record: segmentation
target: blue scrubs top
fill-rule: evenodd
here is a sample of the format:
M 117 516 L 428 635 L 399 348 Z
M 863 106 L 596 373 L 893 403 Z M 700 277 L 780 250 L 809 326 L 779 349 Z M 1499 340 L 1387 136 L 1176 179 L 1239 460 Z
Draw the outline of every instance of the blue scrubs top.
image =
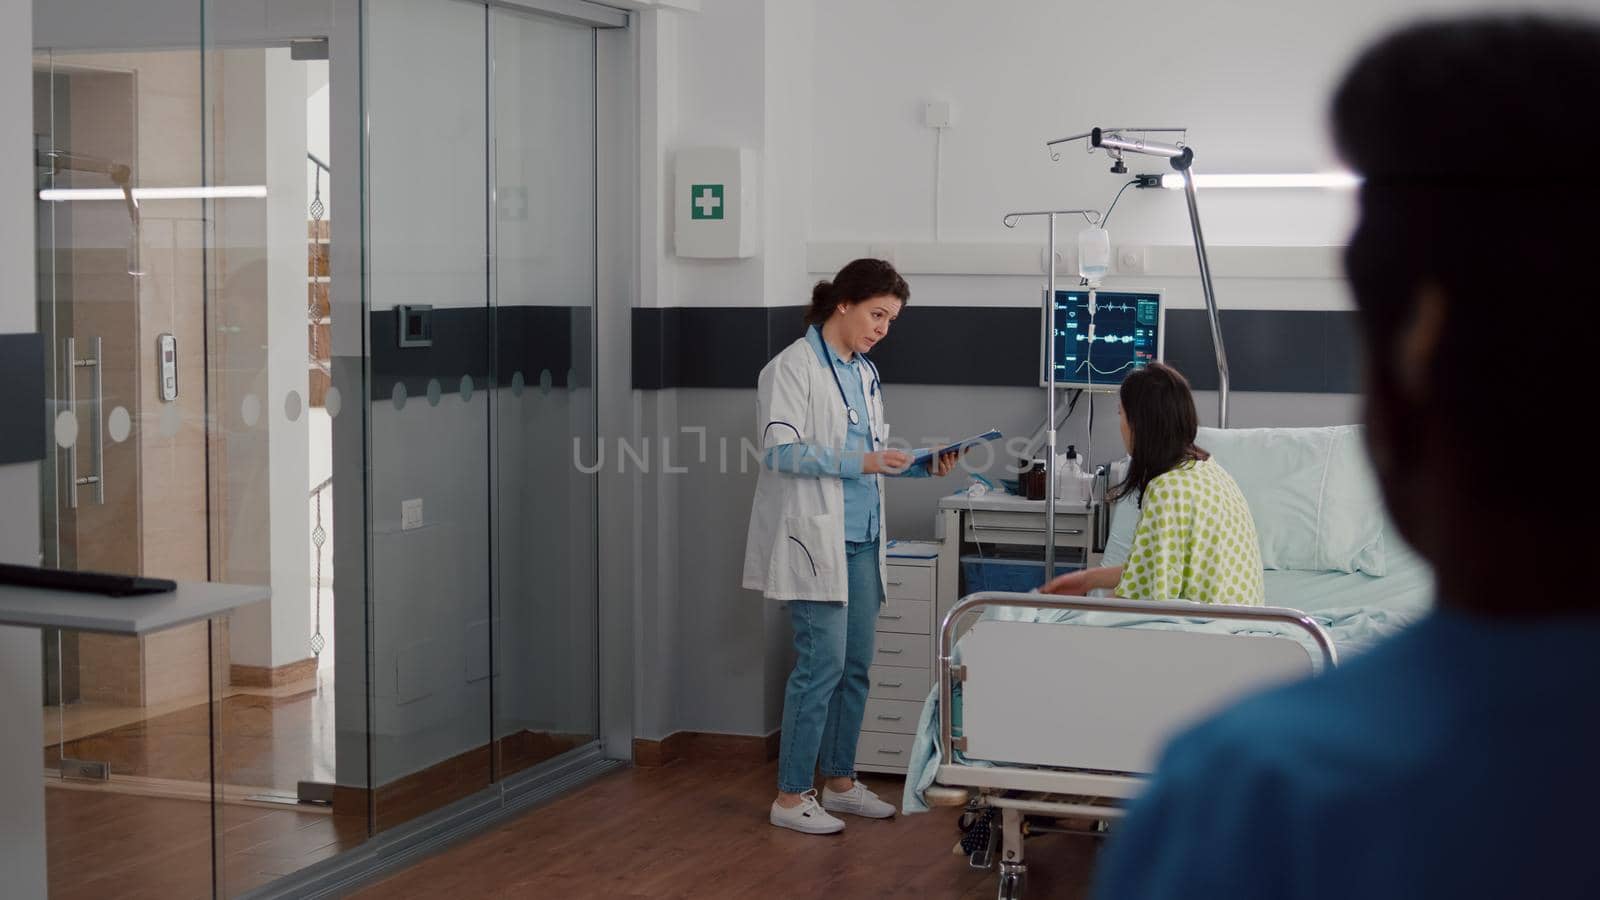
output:
M 1376 649 L 1328 674 L 1249 699 L 1178 737 L 1168 748 L 1149 787 L 1113 834 L 1100 859 L 1095 898 L 1268 900 L 1600 897 L 1600 863 L 1595 859 L 1600 789 L 1593 762 L 1600 759 L 1600 614 L 1493 618 L 1441 610 Z

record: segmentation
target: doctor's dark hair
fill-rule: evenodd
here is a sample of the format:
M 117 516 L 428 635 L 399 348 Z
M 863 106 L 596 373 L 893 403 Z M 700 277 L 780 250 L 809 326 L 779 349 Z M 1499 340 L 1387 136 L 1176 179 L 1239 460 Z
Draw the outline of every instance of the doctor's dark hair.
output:
M 1387 506 L 1399 532 L 1440 574 L 1439 602 L 1490 613 L 1597 608 L 1576 567 L 1600 533 L 1587 513 L 1600 498 L 1593 480 L 1577 478 L 1551 490 L 1507 474 L 1499 441 L 1485 439 L 1485 413 L 1492 410 L 1496 434 L 1547 434 L 1555 423 L 1567 423 L 1594 385 L 1593 359 L 1579 349 L 1600 327 L 1590 270 L 1600 235 L 1600 189 L 1585 171 L 1600 140 L 1600 120 L 1577 100 L 1600 95 L 1600 21 L 1525 15 L 1476 15 L 1414 23 L 1379 40 L 1359 56 L 1337 87 L 1330 109 L 1333 136 L 1343 161 L 1362 178 L 1358 220 L 1343 259 L 1356 306 L 1365 368 L 1367 438 Z M 1514 585 L 1502 583 L 1503 553 L 1480 529 L 1489 520 L 1498 535 L 1528 535 Z M 1566 153 L 1533 151 L 1543 135 L 1578 151 L 1568 172 Z
M 841 303 L 856 304 L 876 297 L 888 295 L 899 299 L 903 304 L 909 301 L 910 291 L 908 285 L 890 263 L 882 259 L 862 258 L 848 263 L 830 280 L 819 280 L 813 288 L 811 303 L 805 315 L 807 325 L 821 325 L 830 317 Z
M 1195 445 L 1198 427 L 1198 415 L 1189 383 L 1175 368 L 1159 363 L 1153 363 L 1125 377 L 1118 394 L 1123 413 L 1133 433 L 1132 459 L 1126 478 L 1112 493 L 1111 500 L 1119 500 L 1131 493 L 1141 508 L 1145 491 L 1152 481 L 1186 462 L 1209 459 L 1209 454 Z

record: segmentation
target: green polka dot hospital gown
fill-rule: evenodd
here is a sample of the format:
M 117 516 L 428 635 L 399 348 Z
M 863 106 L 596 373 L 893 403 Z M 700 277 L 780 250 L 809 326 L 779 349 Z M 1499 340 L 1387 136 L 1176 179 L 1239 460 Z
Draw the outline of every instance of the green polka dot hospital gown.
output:
M 1130 599 L 1162 600 L 1179 599 L 1205 603 L 1260 605 L 1264 603 L 1263 569 L 1256 529 L 1245 498 L 1232 478 L 1215 460 L 1187 462 L 1151 481 L 1143 494 L 1141 514 L 1116 595 Z

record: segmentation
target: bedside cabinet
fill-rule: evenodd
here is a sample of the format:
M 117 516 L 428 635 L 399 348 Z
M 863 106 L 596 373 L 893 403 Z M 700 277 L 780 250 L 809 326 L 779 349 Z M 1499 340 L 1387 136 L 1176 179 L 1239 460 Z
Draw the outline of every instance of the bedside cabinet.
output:
M 870 687 L 857 750 L 856 769 L 867 772 L 906 773 L 918 719 L 933 681 L 937 618 L 937 557 L 924 558 L 891 556 L 887 558 L 885 591 L 886 599 L 877 618 L 875 655 L 870 672 Z

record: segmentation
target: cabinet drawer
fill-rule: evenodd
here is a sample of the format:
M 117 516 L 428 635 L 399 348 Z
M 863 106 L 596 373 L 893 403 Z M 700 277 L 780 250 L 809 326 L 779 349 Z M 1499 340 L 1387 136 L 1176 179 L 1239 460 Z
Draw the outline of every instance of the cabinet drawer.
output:
M 912 634 L 880 632 L 875 636 L 876 648 L 873 664 L 881 666 L 929 667 L 932 655 L 929 635 Z
M 870 682 L 869 699 L 882 699 L 916 701 L 920 702 L 926 699 L 931 685 L 931 674 L 929 669 L 888 666 L 872 666 L 869 671 Z
M 932 632 L 932 600 L 924 600 L 888 599 L 880 609 L 876 626 L 876 631 L 928 635 Z
M 964 540 L 983 543 L 1044 546 L 1045 518 L 1042 512 L 989 510 L 973 510 L 965 518 Z M 1055 523 L 1056 529 L 1055 544 L 1059 547 L 1091 547 L 1090 517 L 1083 513 L 1064 513 L 1058 509 Z
M 915 735 L 907 734 L 862 731 L 859 739 L 856 760 L 858 765 L 908 767 Z
M 906 566 L 890 564 L 886 568 L 885 594 L 888 599 L 934 600 L 933 577 L 934 568 L 922 566 Z
M 904 734 L 914 734 L 922 711 L 923 702 L 878 699 L 867 701 L 862 726 L 863 731 L 877 731 Z

